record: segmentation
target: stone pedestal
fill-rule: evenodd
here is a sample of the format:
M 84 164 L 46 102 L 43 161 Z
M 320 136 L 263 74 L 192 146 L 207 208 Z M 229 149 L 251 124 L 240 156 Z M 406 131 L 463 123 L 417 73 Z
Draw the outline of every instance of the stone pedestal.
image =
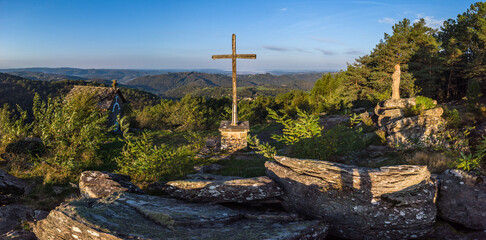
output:
M 233 152 L 246 149 L 247 145 L 247 134 L 249 130 L 249 121 L 239 121 L 237 126 L 231 125 L 231 121 L 222 121 L 220 125 L 219 130 L 221 133 L 221 151 Z

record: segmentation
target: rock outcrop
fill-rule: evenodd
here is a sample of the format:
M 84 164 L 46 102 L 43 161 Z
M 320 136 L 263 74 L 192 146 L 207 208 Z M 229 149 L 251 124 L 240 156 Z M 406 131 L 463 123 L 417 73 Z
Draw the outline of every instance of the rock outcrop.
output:
M 122 192 L 143 193 L 143 191 L 131 182 L 129 177 L 124 175 L 112 173 L 96 171 L 86 171 L 81 174 L 79 182 L 79 188 L 82 196 L 89 198 L 99 198 L 108 196 L 115 192 Z
M 0 235 L 7 233 L 15 228 L 20 226 L 21 222 L 24 221 L 30 220 L 34 218 L 34 211 L 30 208 L 24 205 L 12 204 L 13 205 L 0 206 Z
M 422 237 L 432 232 L 432 226 L 435 221 L 436 213 L 435 199 L 436 193 L 436 184 L 430 178 L 430 174 L 426 166 L 414 166 L 408 165 L 384 167 L 377 169 L 364 168 L 316 160 L 297 159 L 275 156 L 276 162 L 267 162 L 265 165 L 267 169 L 267 175 L 278 183 L 284 189 L 283 204 L 288 211 L 296 212 L 313 219 L 322 219 L 331 224 L 330 233 L 339 237 L 351 239 L 405 239 Z
M 201 179 L 181 180 L 167 182 L 163 188 L 162 191 L 168 194 L 172 197 L 192 202 L 208 202 L 213 203 L 234 202 L 241 203 L 272 198 L 282 195 L 282 192 L 278 185 L 272 180 L 265 176 L 261 177 L 238 179 L 206 180 Z
M 486 230 L 486 189 L 485 176 L 475 176 L 461 170 L 451 170 L 446 170 L 446 171 L 439 176 L 439 183 L 440 187 L 438 201 L 437 203 L 439 216 L 448 221 L 458 223 L 468 228 L 482 230 Z
M 441 126 L 446 122 L 441 116 L 443 113 L 443 109 L 439 107 L 423 111 L 420 115 L 407 117 L 405 114 L 406 109 L 416 105 L 416 98 L 405 98 L 403 99 L 391 99 L 378 103 L 374 111 L 376 116 L 375 120 L 377 125 L 386 131 L 387 141 L 390 146 L 395 147 L 409 148 L 416 142 L 420 142 L 426 145 L 434 144 L 434 134 L 440 131 Z
M 0 170 L 0 194 L 15 194 L 20 195 L 18 194 L 23 194 L 25 190 L 28 185 L 24 180 L 17 178 L 9 174 L 2 170 Z
M 47 218 L 38 222 L 34 228 L 34 232 L 40 240 L 63 239 L 90 239 L 107 240 L 130 239 L 242 239 L 324 239 L 328 229 L 327 225 L 318 220 L 310 221 L 286 222 L 282 221 L 251 219 L 245 217 L 245 212 L 230 209 L 219 205 L 186 203 L 178 200 L 160 197 L 122 192 L 118 192 L 106 198 L 94 199 L 83 199 L 63 204 L 50 212 Z

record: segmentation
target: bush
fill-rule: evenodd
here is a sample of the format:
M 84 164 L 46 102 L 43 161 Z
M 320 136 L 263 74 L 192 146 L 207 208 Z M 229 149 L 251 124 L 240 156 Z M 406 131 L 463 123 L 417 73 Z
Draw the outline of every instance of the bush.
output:
M 444 108 L 444 117 L 447 122 L 447 127 L 450 128 L 457 128 L 460 126 L 461 122 L 461 118 L 458 110 L 457 109 L 449 110 L 448 108 Z
M 268 109 L 271 118 L 284 126 L 283 135 L 272 135 L 272 138 L 287 145 L 288 147 L 288 155 L 292 157 L 326 160 L 333 155 L 345 155 L 358 150 L 365 148 L 372 139 L 366 137 L 363 133 L 363 128 L 353 125 L 350 127 L 339 125 L 323 133 L 323 128 L 319 123 L 317 116 L 308 114 L 298 109 L 298 118 L 294 120 L 285 114 L 280 117 L 275 111 Z M 276 152 L 274 147 L 266 143 L 260 143 L 256 137 L 251 137 L 249 141 L 251 147 L 258 150 L 257 152 L 263 154 L 267 157 L 271 158 Z M 355 117 L 355 123 L 359 118 Z
M 423 111 L 434 108 L 436 105 L 435 101 L 432 99 L 427 97 L 421 96 L 417 96 L 416 99 L 416 105 L 411 107 L 411 108 L 405 110 L 405 115 L 408 116 L 413 116 L 420 115 Z
M 18 105 L 17 108 L 18 113 L 17 115 L 10 111 L 7 103 L 0 110 L 0 142 L 4 147 L 11 143 L 22 139 L 28 136 L 31 125 L 26 123 L 27 117 L 27 111 L 23 111 Z
M 121 153 L 121 156 L 115 159 L 118 165 L 118 173 L 129 175 L 135 180 L 140 181 L 156 181 L 162 179 L 168 179 L 182 177 L 186 173 L 191 170 L 195 163 L 193 159 L 193 154 L 187 146 L 185 146 L 174 149 L 165 144 L 155 145 L 146 132 L 142 133 L 141 137 L 137 138 L 125 132 L 125 145 Z
M 63 101 L 59 98 L 49 98 L 47 102 L 40 102 L 38 94 L 34 99 L 33 113 L 34 117 L 32 132 L 33 135 L 42 139 L 47 149 L 47 156 L 41 160 L 70 171 L 76 174 L 86 167 L 98 163 L 96 152 L 99 148 L 103 138 L 108 133 L 108 127 L 106 122 L 108 115 L 96 107 L 96 100 L 93 94 L 79 94 Z

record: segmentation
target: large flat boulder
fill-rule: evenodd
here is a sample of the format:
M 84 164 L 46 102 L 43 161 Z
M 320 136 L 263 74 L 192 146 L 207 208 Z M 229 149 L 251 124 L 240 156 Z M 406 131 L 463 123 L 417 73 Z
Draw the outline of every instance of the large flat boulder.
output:
M 486 230 L 486 189 L 485 176 L 476 176 L 461 170 L 452 170 L 447 170 L 439 176 L 439 181 L 440 185 L 438 201 L 437 203 L 439 216 L 448 221 L 458 223 L 471 229 Z
M 304 221 L 292 222 L 252 219 L 246 218 L 244 212 L 230 209 L 219 205 L 187 203 L 178 200 L 148 195 L 142 195 L 123 192 L 118 192 L 106 198 L 94 199 L 83 199 L 63 204 L 50 212 L 47 218 L 38 222 L 34 228 L 34 232 L 40 240 L 55 239 L 92 239 L 103 240 L 134 239 L 234 239 L 325 239 L 327 232 L 328 226 L 320 221 Z
M 265 176 L 255 178 L 211 180 L 197 179 L 173 181 L 167 182 L 162 189 L 162 191 L 170 195 L 170 196 L 192 202 L 209 202 L 213 203 L 232 202 L 242 203 L 273 198 L 282 195 L 282 191 L 278 185 L 272 180 Z
M 423 237 L 433 231 L 432 226 L 435 221 L 436 213 L 435 199 L 436 185 L 430 178 L 430 174 L 425 166 L 414 166 L 408 165 L 384 167 L 376 169 L 358 167 L 316 160 L 299 159 L 276 156 L 274 162 L 266 162 L 267 175 L 278 183 L 284 189 L 283 204 L 288 211 L 296 212 L 313 219 L 322 219 L 332 224 L 329 233 L 342 238 L 355 239 L 406 239 Z
M 88 198 L 96 198 L 105 197 L 110 195 L 115 192 L 122 192 L 143 193 L 143 191 L 134 184 L 130 182 L 130 177 L 124 175 L 112 173 L 96 171 L 85 171 L 81 173 L 79 184 L 79 188 L 82 196 Z

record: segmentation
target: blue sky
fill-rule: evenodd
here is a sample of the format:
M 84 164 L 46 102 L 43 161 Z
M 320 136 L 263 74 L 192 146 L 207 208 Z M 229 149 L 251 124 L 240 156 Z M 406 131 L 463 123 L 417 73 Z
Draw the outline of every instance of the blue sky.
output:
M 413 21 L 424 17 L 430 26 L 437 28 L 446 19 L 453 18 L 462 13 L 475 1 L 463 0 L 352 1 L 342 0 L 329 1 L 243 0 L 236 1 L 222 0 L 189 1 L 184 0 L 136 1 L 67 0 L 47 1 L 0 0 L 0 68 L 31 67 L 127 68 L 132 69 L 199 69 L 206 68 L 230 70 L 230 60 L 211 60 L 211 54 L 231 54 L 231 34 L 235 32 L 237 40 L 237 53 L 257 53 L 257 60 L 239 60 L 237 64 L 240 71 L 297 70 L 338 70 L 344 68 L 356 58 L 369 53 L 386 32 L 390 34 L 392 25 L 403 18 L 408 18 Z

